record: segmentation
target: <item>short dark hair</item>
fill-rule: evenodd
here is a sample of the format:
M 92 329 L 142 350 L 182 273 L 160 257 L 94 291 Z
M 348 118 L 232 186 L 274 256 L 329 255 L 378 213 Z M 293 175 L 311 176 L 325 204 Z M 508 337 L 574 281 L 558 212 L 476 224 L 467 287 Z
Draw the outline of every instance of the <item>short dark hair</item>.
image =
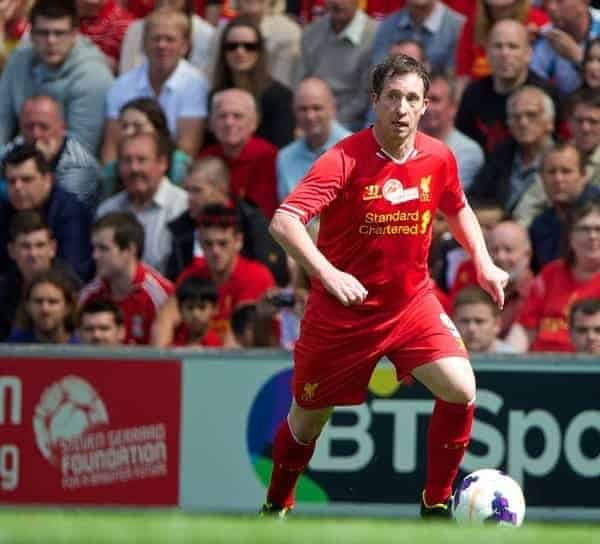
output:
M 573 114 L 576 106 L 582 104 L 594 108 L 600 108 L 600 93 L 595 89 L 591 89 L 586 87 L 582 87 L 570 95 L 567 102 L 567 112 L 569 116 Z
M 78 322 L 80 327 L 81 326 L 83 315 L 89 314 L 108 313 L 112 314 L 116 325 L 121 327 L 124 323 L 124 319 L 122 310 L 116 303 L 109 299 L 103 298 L 93 298 L 84 303 L 79 310 Z
M 570 307 L 569 312 L 569 328 L 573 327 L 575 316 L 579 313 L 588 316 L 592 316 L 596 314 L 600 313 L 600 298 L 585 298 L 580 300 L 576 302 Z
M 202 209 L 197 219 L 197 224 L 199 228 L 208 227 L 233 228 L 235 232 L 241 232 L 241 223 L 238 211 L 233 207 L 220 204 L 209 204 Z
M 106 214 L 97 219 L 93 224 L 91 230 L 93 234 L 99 230 L 109 228 L 113 229 L 114 235 L 114 241 L 118 248 L 122 250 L 128 248 L 132 243 L 137 247 L 136 255 L 140 259 L 144 251 L 145 239 L 145 231 L 143 226 L 134 214 L 127 212 L 114 211 Z
M 249 327 L 254 331 L 256 327 L 257 317 L 257 310 L 255 304 L 244 304 L 237 307 L 232 314 L 231 319 L 231 325 L 232 331 L 237 338 L 243 335 L 245 330 Z
M 32 279 L 25 292 L 24 301 L 28 302 L 32 292 L 35 287 L 41 284 L 48 283 L 58 288 L 63 294 L 68 311 L 65 317 L 64 324 L 67 331 L 71 332 L 75 329 L 77 312 L 78 290 L 71 276 L 62 269 L 53 267 L 50 269 L 37 273 Z M 33 321 L 28 311 L 24 311 L 23 323 L 24 329 L 33 329 L 34 325 Z
M 36 167 L 41 174 L 45 174 L 52 173 L 52 168 L 49 162 L 33 143 L 25 143 L 14 146 L 4 157 L 2 163 L 2 173 L 5 178 L 7 166 L 17 166 L 29 160 L 34 160 Z
M 580 221 L 592 213 L 596 213 L 600 214 L 600 197 L 596 196 L 576 203 L 568 207 L 566 211 L 566 217 L 564 227 L 562 230 L 562 243 L 563 253 L 566 263 L 571 267 L 575 264 L 576 258 L 575 254 L 569 242 L 576 226 Z
M 52 231 L 40 213 L 34 210 L 25 210 L 15 213 L 10 222 L 8 230 L 8 243 L 14 243 L 19 236 L 28 234 L 42 230 L 47 231 L 50 239 L 54 239 L 53 233 Z
M 29 20 L 32 26 L 35 26 L 35 21 L 37 17 L 45 17 L 51 19 L 56 19 L 68 17 L 71 19 L 73 29 L 78 26 L 78 16 L 75 1 L 73 0 L 37 0 L 32 8 L 29 16 Z
M 465 287 L 459 291 L 454 300 L 453 307 L 454 312 L 457 308 L 464 305 L 477 304 L 483 304 L 489 306 L 493 315 L 496 317 L 501 313 L 497 305 L 489 294 L 485 290 L 478 286 L 473 285 Z
M 216 304 L 218 300 L 218 292 L 216 286 L 213 281 L 205 278 L 195 277 L 189 277 L 180 284 L 176 291 L 176 297 L 180 305 L 189 300 L 196 301 L 208 301 Z
M 432 81 L 440 80 L 445 82 L 448 87 L 449 97 L 452 103 L 455 103 L 458 95 L 456 79 L 453 75 L 443 71 L 432 71 L 430 75 L 430 85 Z
M 575 151 L 578 157 L 578 164 L 580 172 L 585 173 L 586 171 L 586 159 L 584 155 L 574 143 L 569 141 L 563 142 L 558 142 L 549 147 L 542 152 L 540 164 L 540 170 L 543 170 L 543 166 L 546 161 L 548 156 L 554 153 L 560 152 L 564 152 L 565 150 L 572 149 Z
M 371 93 L 379 97 L 383 89 L 386 80 L 391 77 L 402 76 L 410 73 L 414 73 L 420 77 L 423 83 L 424 91 L 423 96 L 425 98 L 429 90 L 430 84 L 430 76 L 424 65 L 413 58 L 406 55 L 402 54 L 391 58 L 388 58 L 376 65 L 371 72 Z

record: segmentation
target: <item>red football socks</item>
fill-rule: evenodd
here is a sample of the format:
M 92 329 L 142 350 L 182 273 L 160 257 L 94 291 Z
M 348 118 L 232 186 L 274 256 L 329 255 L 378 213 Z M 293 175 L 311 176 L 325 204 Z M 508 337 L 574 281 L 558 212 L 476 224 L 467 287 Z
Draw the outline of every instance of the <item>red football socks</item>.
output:
M 452 493 L 452 485 L 458 472 L 459 466 L 469 442 L 475 406 L 474 402 L 468 405 L 450 403 L 437 398 L 430 422 L 428 432 L 427 467 L 427 475 L 424 498 L 428 506 L 445 502 Z
M 299 477 L 308 464 L 314 451 L 316 439 L 307 444 L 300 444 L 293 435 L 286 418 L 280 425 L 276 433 L 272 452 L 273 464 L 273 470 L 267 496 L 267 502 L 280 507 L 293 507 L 294 501 L 295 488 Z

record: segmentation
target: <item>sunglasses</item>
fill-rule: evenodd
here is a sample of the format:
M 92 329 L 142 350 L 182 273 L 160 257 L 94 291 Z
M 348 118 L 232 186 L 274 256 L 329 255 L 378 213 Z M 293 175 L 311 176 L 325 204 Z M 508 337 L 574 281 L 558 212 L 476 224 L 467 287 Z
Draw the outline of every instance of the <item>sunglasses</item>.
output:
M 248 51 L 256 52 L 260 47 L 259 42 L 244 42 L 232 41 L 224 44 L 225 51 L 230 52 L 236 51 L 240 47 Z

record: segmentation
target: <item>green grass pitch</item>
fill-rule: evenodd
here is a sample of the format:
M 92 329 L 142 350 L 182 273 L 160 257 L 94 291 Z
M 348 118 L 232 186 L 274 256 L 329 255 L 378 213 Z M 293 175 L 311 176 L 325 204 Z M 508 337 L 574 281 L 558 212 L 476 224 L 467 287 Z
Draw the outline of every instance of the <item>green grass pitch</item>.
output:
M 565 543 L 571 544 L 600 542 L 600 526 L 588 525 L 528 524 L 518 529 L 490 527 L 476 529 L 444 524 L 426 525 L 417 521 L 343 518 L 292 518 L 283 522 L 246 516 L 219 516 L 189 515 L 174 511 L 116 511 L 63 509 L 59 510 L 36 510 L 0 509 L 0 544 L 91 544 L 100 543 L 129 544 L 133 543 L 148 544 L 159 543 L 188 544 L 234 544 L 238 543 L 259 544 L 350 544 L 391 543 L 421 544 L 438 542 L 446 544 L 512 544 L 542 544 Z

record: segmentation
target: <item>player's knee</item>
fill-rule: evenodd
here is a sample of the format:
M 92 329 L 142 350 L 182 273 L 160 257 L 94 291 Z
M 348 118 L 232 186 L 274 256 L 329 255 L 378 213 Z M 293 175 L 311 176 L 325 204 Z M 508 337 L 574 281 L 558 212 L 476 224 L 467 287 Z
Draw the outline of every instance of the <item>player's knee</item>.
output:
M 314 410 L 307 410 L 300 407 L 294 403 L 289 413 L 288 420 L 291 430 L 297 440 L 303 443 L 308 443 L 315 439 L 320 433 L 323 427 L 329 418 L 332 409 Z
M 439 395 L 441 399 L 454 404 L 462 404 L 466 405 L 474 402 L 476 394 L 475 384 L 474 381 L 472 383 L 468 382 L 448 389 Z

